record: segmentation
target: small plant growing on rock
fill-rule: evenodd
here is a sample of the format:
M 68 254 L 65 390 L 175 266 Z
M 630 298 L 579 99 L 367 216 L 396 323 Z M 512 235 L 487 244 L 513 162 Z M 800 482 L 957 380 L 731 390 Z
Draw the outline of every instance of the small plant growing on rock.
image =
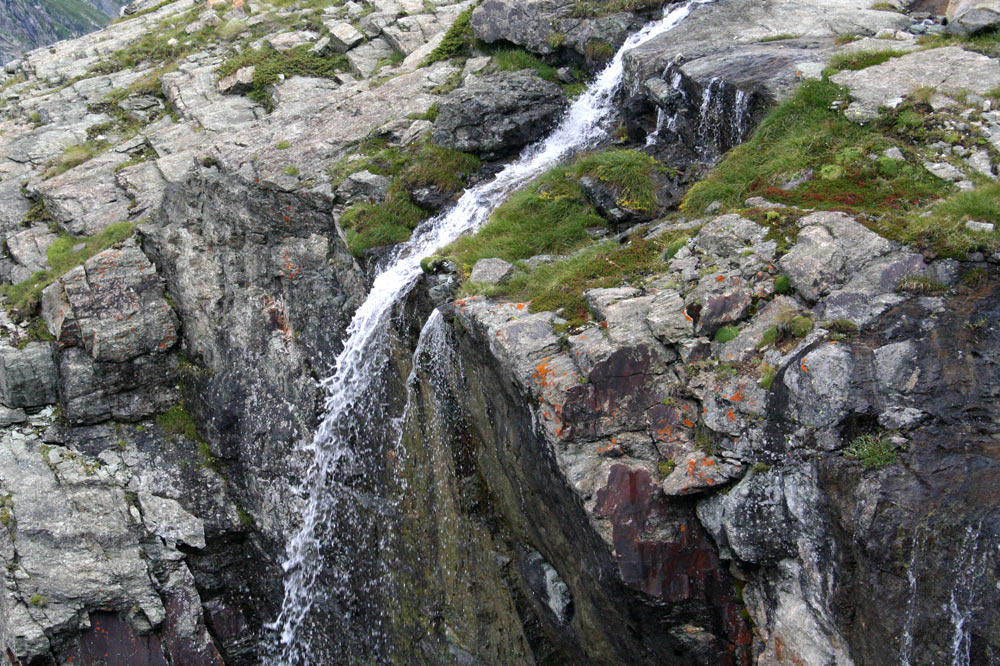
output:
M 287 141 L 283 140 L 278 142 L 275 146 L 275 150 L 284 150 L 290 148 L 291 144 Z
M 773 384 L 777 374 L 777 369 L 772 366 L 765 364 L 763 367 L 763 371 L 760 379 L 758 385 L 765 390 L 769 390 Z
M 726 343 L 736 338 L 739 332 L 738 328 L 734 326 L 724 326 L 718 329 L 714 337 L 715 341 L 719 343 Z
M 300 172 L 297 166 L 287 166 L 283 171 L 284 174 L 291 176 L 298 176 Z
M 48 605 L 48 598 L 44 595 L 40 594 L 36 594 L 31 597 L 30 601 L 32 605 L 36 607 L 43 608 Z
M 885 433 L 862 435 L 854 439 L 844 451 L 846 457 L 860 461 L 864 469 L 872 469 L 886 466 L 895 463 L 897 458 L 895 446 Z
M 788 294 L 791 290 L 791 286 L 790 279 L 785 275 L 779 275 L 774 280 L 774 291 L 778 294 Z
M 657 464 L 661 477 L 665 478 L 671 474 L 676 468 L 676 463 L 673 459 L 669 459 L 666 461 L 662 461 Z

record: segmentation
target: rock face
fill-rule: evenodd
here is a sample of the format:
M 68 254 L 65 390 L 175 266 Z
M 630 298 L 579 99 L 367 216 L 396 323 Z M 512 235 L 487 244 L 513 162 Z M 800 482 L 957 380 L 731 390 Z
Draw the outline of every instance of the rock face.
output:
M 998 437 L 994 414 L 999 382 L 997 256 L 947 261 L 880 237 L 867 219 L 829 211 L 799 211 L 755 197 L 731 212 L 690 220 L 668 215 L 692 180 L 751 134 L 767 110 L 839 52 L 919 49 L 915 35 L 945 27 L 861 0 L 695 2 L 684 25 L 625 55 L 625 77 L 606 143 L 655 156 L 655 206 L 640 211 L 617 184 L 565 170 L 575 205 L 590 206 L 608 225 L 589 228 L 596 241 L 645 251 L 657 237 L 686 239 L 643 259 L 640 273 L 579 295 L 592 323 L 520 303 L 454 295 L 486 283 L 494 294 L 514 275 L 575 256 L 479 260 L 464 288 L 457 262 L 430 256 L 413 292 L 380 323 L 384 343 L 365 350 L 377 381 L 341 422 L 325 423 L 326 387 L 354 318 L 392 248 L 352 256 L 355 225 L 432 214 L 455 200 L 437 164 L 409 163 L 427 140 L 492 161 L 461 182 L 479 182 L 550 128 L 567 105 L 564 89 L 529 70 L 508 73 L 472 36 L 444 32 L 467 9 L 474 38 L 536 53 L 566 85 L 597 69 L 662 3 L 364 0 L 293 12 L 264 3 L 140 2 L 104 32 L 30 52 L 0 73 L 0 275 L 17 306 L 0 319 L 0 662 L 36 666 L 76 663 L 255 666 L 275 660 L 284 581 L 311 576 L 311 612 L 301 634 L 311 663 L 772 665 L 993 663 L 1000 651 L 996 549 L 1000 543 Z M 876 152 L 965 188 L 994 177 L 1000 119 L 986 93 L 998 86 L 994 59 L 954 46 L 914 53 L 834 78 L 851 93 L 853 118 L 928 85 L 934 110 L 965 94 L 976 106 L 951 129 L 976 139 Z M 313 516 L 312 557 L 283 571 L 289 540 Z M 250 45 L 270 59 L 220 80 L 219 67 Z M 957 226 L 991 240 L 999 223 L 987 210 Z M 440 45 L 461 50 L 458 57 L 426 64 Z M 276 62 L 297 64 L 262 89 Z M 968 26 L 990 3 L 965 3 L 968 19 Z
M 465 152 L 471 152 L 492 158 L 517 152 L 520 148 L 542 137 L 558 118 L 565 106 L 565 98 L 559 86 L 541 79 L 530 70 L 482 77 L 451 93 L 439 106 L 439 114 L 434 123 L 432 138 L 438 144 Z

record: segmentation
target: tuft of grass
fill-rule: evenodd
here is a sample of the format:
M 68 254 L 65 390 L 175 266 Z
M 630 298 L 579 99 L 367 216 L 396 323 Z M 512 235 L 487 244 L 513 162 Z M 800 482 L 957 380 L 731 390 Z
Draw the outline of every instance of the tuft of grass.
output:
M 462 237 L 443 252 L 455 261 L 462 271 L 468 273 L 478 259 L 493 257 L 499 257 L 509 261 L 523 260 L 537 254 L 559 254 L 577 249 L 589 241 L 588 228 L 606 226 L 606 221 L 599 216 L 584 194 L 572 169 L 557 167 L 544 174 L 526 188 L 517 192 L 495 210 L 490 219 L 475 235 Z
M 760 41 L 763 43 L 778 41 L 782 41 L 786 40 L 797 39 L 800 35 L 786 33 L 783 33 L 764 37 Z
M 716 343 L 726 343 L 736 338 L 739 333 L 739 329 L 734 326 L 723 326 L 717 330 L 714 338 Z
M 356 204 L 346 211 L 340 218 L 340 224 L 345 229 L 349 247 L 354 256 L 360 256 L 366 249 L 403 242 L 409 239 L 410 235 L 419 223 L 428 217 L 428 213 L 412 202 L 408 192 L 397 179 L 390 187 L 386 201 L 380 204 L 375 204 L 364 202 Z
M 875 2 L 870 8 L 874 10 L 883 11 L 893 12 L 898 13 L 903 13 L 898 7 L 888 2 Z
M 844 450 L 844 455 L 849 458 L 859 460 L 865 470 L 887 466 L 896 462 L 897 456 L 895 447 L 884 433 L 862 435 L 854 439 Z
M 1000 230 L 1000 183 L 991 183 L 969 191 L 958 192 L 947 197 L 931 208 L 929 216 L 914 216 L 897 226 L 895 239 L 930 248 L 942 256 L 963 258 L 970 252 L 978 250 L 993 252 L 1000 251 L 1000 232 L 978 232 L 968 229 L 964 223 L 968 221 L 992 222 Z
M 48 248 L 47 257 L 50 269 L 38 271 L 26 280 L 17 284 L 0 286 L 0 293 L 7 297 L 6 306 L 9 312 L 19 318 L 26 319 L 37 314 L 42 290 L 67 271 L 81 264 L 91 257 L 131 236 L 135 227 L 134 223 L 122 222 L 110 225 L 97 235 L 85 238 L 79 238 L 68 235 L 62 235 Z M 72 249 L 81 243 L 85 246 L 78 250 Z
M 769 390 L 773 384 L 777 374 L 777 368 L 765 364 L 762 369 L 762 373 L 758 383 L 760 387 L 766 390 Z
M 859 70 L 885 63 L 892 58 L 906 55 L 907 51 L 891 49 L 887 50 L 871 51 L 863 50 L 839 54 L 832 57 L 825 72 L 829 74 L 844 70 Z
M 651 156 L 634 150 L 613 149 L 584 156 L 575 164 L 575 172 L 580 175 L 592 175 L 601 181 L 612 185 L 620 194 L 618 205 L 637 211 L 652 212 L 657 206 L 656 191 L 653 175 L 655 170 L 664 170 L 663 166 Z
M 49 602 L 48 598 L 44 595 L 40 594 L 34 594 L 30 600 L 31 604 L 36 607 L 43 608 L 47 606 Z
M 431 52 L 423 63 L 424 66 L 455 57 L 466 56 L 470 54 L 475 38 L 471 27 L 470 20 L 475 7 L 470 7 L 457 16 L 455 21 L 449 28 L 440 44 Z
M 553 82 L 558 82 L 557 69 L 546 63 L 537 56 L 521 48 L 495 50 L 492 56 L 494 64 L 499 71 L 518 71 L 527 69 L 534 70 L 540 78 Z
M 188 411 L 183 400 L 156 417 L 157 424 L 171 437 L 181 437 L 196 443 L 201 460 L 202 466 L 218 471 L 221 463 L 211 450 L 210 446 L 199 435 L 196 423 Z
M 110 142 L 99 140 L 88 140 L 81 144 L 67 147 L 60 156 L 56 158 L 42 174 L 42 179 L 50 179 L 86 162 L 95 157 L 105 152 L 110 146 Z
M 591 319 L 583 294 L 588 289 L 614 287 L 639 282 L 646 277 L 663 271 L 664 261 L 673 257 L 695 231 L 679 231 L 650 240 L 639 238 L 624 246 L 611 242 L 592 244 L 574 253 L 565 259 L 539 266 L 533 270 L 520 272 L 505 284 L 482 290 L 492 296 L 499 296 L 520 302 L 530 302 L 532 311 L 559 311 L 568 322 L 567 327 L 579 325 Z
M 944 46 L 959 45 L 968 50 L 980 53 L 995 58 L 1000 57 L 1000 32 L 991 31 L 969 37 L 949 34 L 937 34 L 921 36 L 918 40 L 918 44 L 926 48 L 935 48 Z
M 255 66 L 252 88 L 245 94 L 251 99 L 261 104 L 269 113 L 273 108 L 273 101 L 269 88 L 279 81 L 280 76 L 302 76 L 320 78 L 332 78 L 339 72 L 347 70 L 349 66 L 346 56 L 340 54 L 318 55 L 310 51 L 312 45 L 304 44 L 283 52 L 266 46 L 259 49 L 247 48 L 223 62 L 217 70 L 220 79 L 230 75 L 244 67 Z
M 774 292 L 780 294 L 788 294 L 791 290 L 791 285 L 789 277 L 785 275 L 779 275 L 774 280 Z
M 454 194 L 464 189 L 467 177 L 482 165 L 477 157 L 428 143 L 402 148 L 389 146 L 383 141 L 373 141 L 361 148 L 361 155 L 332 165 L 328 170 L 333 186 L 338 187 L 350 174 L 365 170 L 393 179 L 386 202 L 380 204 L 360 203 L 353 206 L 341 216 L 340 222 L 346 231 L 350 250 L 359 257 L 366 249 L 406 241 L 417 224 L 428 217 L 428 212 L 418 207 L 410 200 L 409 191 L 424 187 L 433 187 L 446 194 Z
M 299 168 L 293 165 L 291 165 L 284 168 L 283 173 L 289 176 L 299 176 L 300 172 Z

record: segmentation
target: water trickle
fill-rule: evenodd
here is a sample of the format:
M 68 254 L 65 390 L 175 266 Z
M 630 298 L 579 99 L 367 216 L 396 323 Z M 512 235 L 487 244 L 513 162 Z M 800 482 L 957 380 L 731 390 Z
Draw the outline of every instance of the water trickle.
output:
M 690 13 L 691 3 L 686 3 L 632 35 L 585 92 L 572 105 L 558 126 L 543 140 L 527 148 L 518 160 L 505 167 L 493 180 L 468 190 L 452 209 L 420 225 L 407 243 L 402 243 L 376 277 L 366 300 L 355 313 L 332 375 L 321 383 L 326 391 L 325 416 L 312 441 L 303 448 L 311 464 L 297 490 L 304 499 L 303 523 L 286 547 L 284 597 L 281 612 L 270 628 L 277 632 L 277 654 L 269 662 L 276 666 L 300 666 L 330 662 L 312 650 L 310 625 L 316 613 L 330 612 L 350 623 L 366 602 L 366 595 L 379 593 L 381 575 L 391 577 L 392 572 L 375 570 L 357 574 L 358 556 L 337 537 L 340 529 L 357 536 L 369 528 L 360 511 L 391 516 L 392 504 L 347 486 L 365 478 L 365 461 L 358 454 L 357 445 L 380 437 L 381 441 L 398 441 L 403 421 L 387 414 L 386 372 L 389 366 L 390 326 L 394 310 L 402 303 L 421 275 L 420 261 L 463 234 L 479 228 L 508 195 L 568 157 L 605 139 L 615 111 L 613 102 L 622 84 L 625 52 L 672 29 Z M 380 623 L 368 617 L 369 624 L 354 629 L 366 634 L 359 647 L 369 659 L 378 656 Z M 375 547 L 382 548 L 388 537 L 378 534 Z M 340 631 L 345 628 L 324 627 L 312 631 Z
M 977 584 L 985 574 L 988 563 L 989 543 L 980 539 L 982 528 L 982 522 L 976 525 L 968 525 L 963 539 L 960 559 L 956 562 L 954 570 L 955 582 L 951 590 L 948 606 L 948 612 L 953 628 L 951 646 L 952 666 L 971 666 L 971 635 L 969 625 L 973 613 L 977 607 L 978 595 Z

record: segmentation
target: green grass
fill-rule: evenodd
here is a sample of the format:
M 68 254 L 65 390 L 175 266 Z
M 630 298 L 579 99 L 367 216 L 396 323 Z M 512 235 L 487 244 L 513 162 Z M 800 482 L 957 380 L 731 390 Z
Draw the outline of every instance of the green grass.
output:
M 43 179 L 53 178 L 107 151 L 110 146 L 109 142 L 101 140 L 90 140 L 74 146 L 67 147 L 60 156 L 56 158 L 42 174 Z
M 360 148 L 359 155 L 339 161 L 328 169 L 332 185 L 337 188 L 350 174 L 364 170 L 392 178 L 387 200 L 380 204 L 360 203 L 353 206 L 340 217 L 340 224 L 345 230 L 352 253 L 358 257 L 368 248 L 401 242 L 408 239 L 415 226 L 428 217 L 429 213 L 412 202 L 408 192 L 425 187 L 433 187 L 450 196 L 464 189 L 466 178 L 481 167 L 481 161 L 474 156 L 438 146 L 428 142 L 403 148 L 388 145 L 382 140 L 373 140 Z
M 350 250 L 355 256 L 359 256 L 367 249 L 406 241 L 417 225 L 428 217 L 428 213 L 412 202 L 408 192 L 397 180 L 390 187 L 386 202 L 379 204 L 363 203 L 355 204 L 340 217 L 340 224 L 345 230 Z
M 508 282 L 498 287 L 479 289 L 479 292 L 520 302 L 530 302 L 533 312 L 559 311 L 570 327 L 590 320 L 590 314 L 582 293 L 590 289 L 614 287 L 639 282 L 651 275 L 662 272 L 665 260 L 673 257 L 695 231 L 679 231 L 649 240 L 637 238 L 625 246 L 612 242 L 590 244 L 563 260 L 541 265 L 533 270 L 518 273 Z
M 578 183 L 573 168 L 557 167 L 544 174 L 526 188 L 517 192 L 494 211 L 489 222 L 474 235 L 461 237 L 443 253 L 453 259 L 463 272 L 468 273 L 476 261 L 483 258 L 497 257 L 510 261 L 522 260 L 538 254 L 558 254 L 576 249 L 589 241 L 588 228 L 606 226 L 606 222 L 589 203 Z
M 196 20 L 202 9 L 200 5 L 179 16 L 173 16 L 163 21 L 158 28 L 146 32 L 128 46 L 114 53 L 90 69 L 92 74 L 107 74 L 128 69 L 140 69 L 147 65 L 162 67 L 200 49 L 214 39 L 214 26 L 209 25 L 190 35 L 185 32 L 185 26 Z M 172 46 L 167 43 L 173 38 L 178 42 Z
M 310 51 L 311 45 L 305 44 L 283 52 L 265 46 L 259 49 L 247 48 L 226 60 L 218 69 L 219 79 L 230 75 L 244 67 L 255 66 L 252 86 L 247 96 L 265 107 L 267 111 L 273 110 L 273 101 L 269 88 L 278 82 L 280 76 L 300 76 L 320 78 L 332 78 L 339 72 L 347 70 L 349 66 L 346 56 L 340 54 L 318 55 Z
M 510 48 L 495 51 L 492 56 L 494 64 L 499 71 L 518 71 L 527 69 L 534 70 L 540 78 L 553 82 L 558 82 L 557 69 L 546 63 L 537 56 L 521 48 Z
M 591 175 L 610 185 L 619 193 L 618 205 L 633 210 L 652 213 L 657 207 L 656 187 L 653 177 L 655 171 L 666 172 L 665 167 L 649 155 L 633 150 L 613 149 L 585 156 L 576 163 L 574 170 L 577 175 Z
M 925 118 L 918 105 L 908 104 L 885 116 L 882 121 L 863 126 L 851 122 L 831 105 L 846 100 L 844 91 L 827 81 L 806 81 L 794 96 L 767 115 L 749 141 L 731 151 L 706 179 L 692 187 L 682 203 L 682 211 L 699 215 L 715 200 L 721 201 L 725 209 L 738 209 L 747 197 L 758 196 L 801 209 L 839 210 L 865 218 L 867 226 L 890 239 L 914 243 L 954 257 L 969 244 L 970 235 L 962 232 L 961 221 L 969 212 L 973 200 L 982 202 L 996 195 L 989 187 L 966 198 L 955 194 L 952 185 L 935 177 L 920 165 L 881 157 L 886 148 L 897 146 L 909 152 L 908 141 L 917 140 L 913 133 L 926 133 Z M 938 214 L 926 219 L 918 215 L 942 196 L 958 203 L 943 205 Z M 779 186 L 807 170 L 815 172 L 815 177 L 788 191 Z
M 945 46 L 959 45 L 968 50 L 984 54 L 995 58 L 1000 57 L 1000 32 L 995 31 L 969 37 L 945 34 L 938 34 L 922 36 L 918 40 L 919 45 L 926 48 L 935 48 Z
M 17 284 L 0 286 L 0 290 L 8 299 L 6 306 L 11 313 L 22 319 L 27 319 L 37 314 L 41 291 L 69 270 L 81 264 L 91 257 L 132 235 L 135 223 L 122 222 L 110 225 L 97 235 L 85 238 L 62 235 L 48 248 L 47 257 L 50 269 L 38 271 L 26 280 Z M 74 247 L 82 243 L 85 245 L 82 249 L 74 251 Z
M 734 326 L 723 326 L 717 330 L 713 340 L 718 343 L 726 343 L 736 338 L 739 333 L 739 329 Z
M 899 8 L 892 4 L 887 2 L 875 2 L 871 7 L 871 9 L 881 11 L 885 11 L 899 13 L 903 13 Z
M 763 43 L 778 41 L 782 41 L 786 40 L 797 39 L 799 35 L 787 33 L 783 33 L 781 34 L 773 35 L 765 37 L 760 40 Z
M 908 51 L 893 50 L 865 51 L 864 50 L 835 55 L 831 58 L 825 71 L 828 75 L 841 70 L 859 70 L 885 63 L 891 58 L 906 55 Z
M 195 442 L 200 441 L 196 423 L 182 402 L 171 407 L 166 411 L 156 417 L 157 424 L 169 435 L 174 436 L 181 436 L 187 439 Z
M 884 433 L 863 435 L 855 438 L 843 452 L 846 457 L 860 461 L 864 469 L 872 469 L 886 466 L 895 463 L 897 458 L 895 447 Z
M 470 54 L 475 38 L 471 27 L 470 20 L 475 7 L 470 7 L 461 13 L 446 33 L 441 43 L 431 52 L 423 63 L 424 66 L 440 61 L 455 57 L 466 56 Z

